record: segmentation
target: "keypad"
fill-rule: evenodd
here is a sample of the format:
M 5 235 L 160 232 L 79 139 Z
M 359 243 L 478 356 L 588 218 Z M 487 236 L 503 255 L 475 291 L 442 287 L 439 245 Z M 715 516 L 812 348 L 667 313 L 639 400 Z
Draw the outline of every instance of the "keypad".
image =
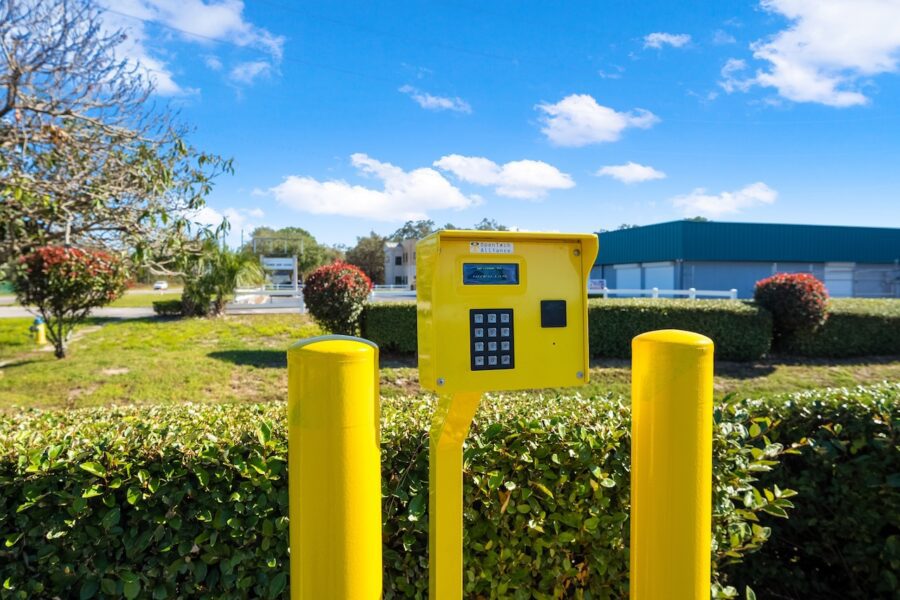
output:
M 514 358 L 513 321 L 513 309 L 470 309 L 470 344 L 471 366 L 472 370 L 513 369 L 515 364 Z

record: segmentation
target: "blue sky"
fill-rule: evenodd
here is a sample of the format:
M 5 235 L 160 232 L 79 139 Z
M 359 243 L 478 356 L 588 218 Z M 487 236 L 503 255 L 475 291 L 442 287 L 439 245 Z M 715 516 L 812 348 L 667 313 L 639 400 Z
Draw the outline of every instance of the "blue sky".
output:
M 608 2 L 598 3 L 496 2 L 336 2 L 157 0 L 106 0 L 108 25 L 130 30 L 123 55 L 149 69 L 156 81 L 159 101 L 171 103 L 194 128 L 191 143 L 235 160 L 236 174 L 219 179 L 202 220 L 227 215 L 233 224 L 232 242 L 258 225 L 306 227 L 322 242 L 351 244 L 371 230 L 388 234 L 410 217 L 469 226 L 485 217 L 526 230 L 593 231 L 702 215 L 715 220 L 889 226 L 900 227 L 900 4 L 895 0 L 770 0 L 743 2 Z

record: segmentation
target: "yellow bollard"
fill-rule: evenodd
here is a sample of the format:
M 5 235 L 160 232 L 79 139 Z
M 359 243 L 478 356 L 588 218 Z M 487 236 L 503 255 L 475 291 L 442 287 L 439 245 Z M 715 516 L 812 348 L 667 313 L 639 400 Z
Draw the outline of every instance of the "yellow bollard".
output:
M 382 598 L 382 556 L 378 354 L 378 346 L 365 340 L 344 336 L 324 336 L 299 342 L 288 349 L 289 484 L 291 600 L 365 600 Z
M 481 397 L 481 393 L 457 393 L 439 397 L 430 432 L 429 466 L 429 597 L 433 600 L 460 600 L 463 596 L 463 442 L 467 436 Z
M 639 335 L 632 341 L 632 432 L 630 594 L 632 600 L 706 600 L 710 599 L 712 482 L 712 428 L 713 342 L 705 336 L 680 330 L 662 330 Z

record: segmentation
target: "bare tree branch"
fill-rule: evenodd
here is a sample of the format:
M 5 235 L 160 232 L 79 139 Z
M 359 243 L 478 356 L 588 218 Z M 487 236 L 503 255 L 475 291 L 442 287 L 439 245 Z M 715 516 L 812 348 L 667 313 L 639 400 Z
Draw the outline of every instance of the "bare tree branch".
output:
M 190 224 L 190 216 L 202 206 L 216 176 L 231 169 L 230 161 L 194 150 L 183 142 L 187 130 L 178 124 L 170 111 L 149 105 L 153 84 L 140 66 L 118 56 L 117 49 L 126 37 L 121 31 L 107 31 L 99 8 L 90 0 L 5 0 L 0 9 L 0 93 L 5 95 L 0 101 L 0 266 L 37 246 L 70 241 L 74 244 L 103 247 L 132 257 L 135 261 L 164 271 L 178 253 L 198 246 L 196 225 Z

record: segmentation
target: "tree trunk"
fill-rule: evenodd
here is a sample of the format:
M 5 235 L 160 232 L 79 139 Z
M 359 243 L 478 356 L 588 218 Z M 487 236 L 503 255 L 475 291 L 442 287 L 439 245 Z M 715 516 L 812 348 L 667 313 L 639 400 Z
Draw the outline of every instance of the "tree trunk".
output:
M 57 359 L 63 359 L 66 355 L 66 343 L 64 331 L 64 323 L 62 319 L 56 319 L 53 321 L 45 317 L 46 328 L 49 336 L 54 345 L 54 354 Z
M 217 295 L 213 303 L 213 316 L 221 316 L 224 312 L 226 302 L 223 296 Z

